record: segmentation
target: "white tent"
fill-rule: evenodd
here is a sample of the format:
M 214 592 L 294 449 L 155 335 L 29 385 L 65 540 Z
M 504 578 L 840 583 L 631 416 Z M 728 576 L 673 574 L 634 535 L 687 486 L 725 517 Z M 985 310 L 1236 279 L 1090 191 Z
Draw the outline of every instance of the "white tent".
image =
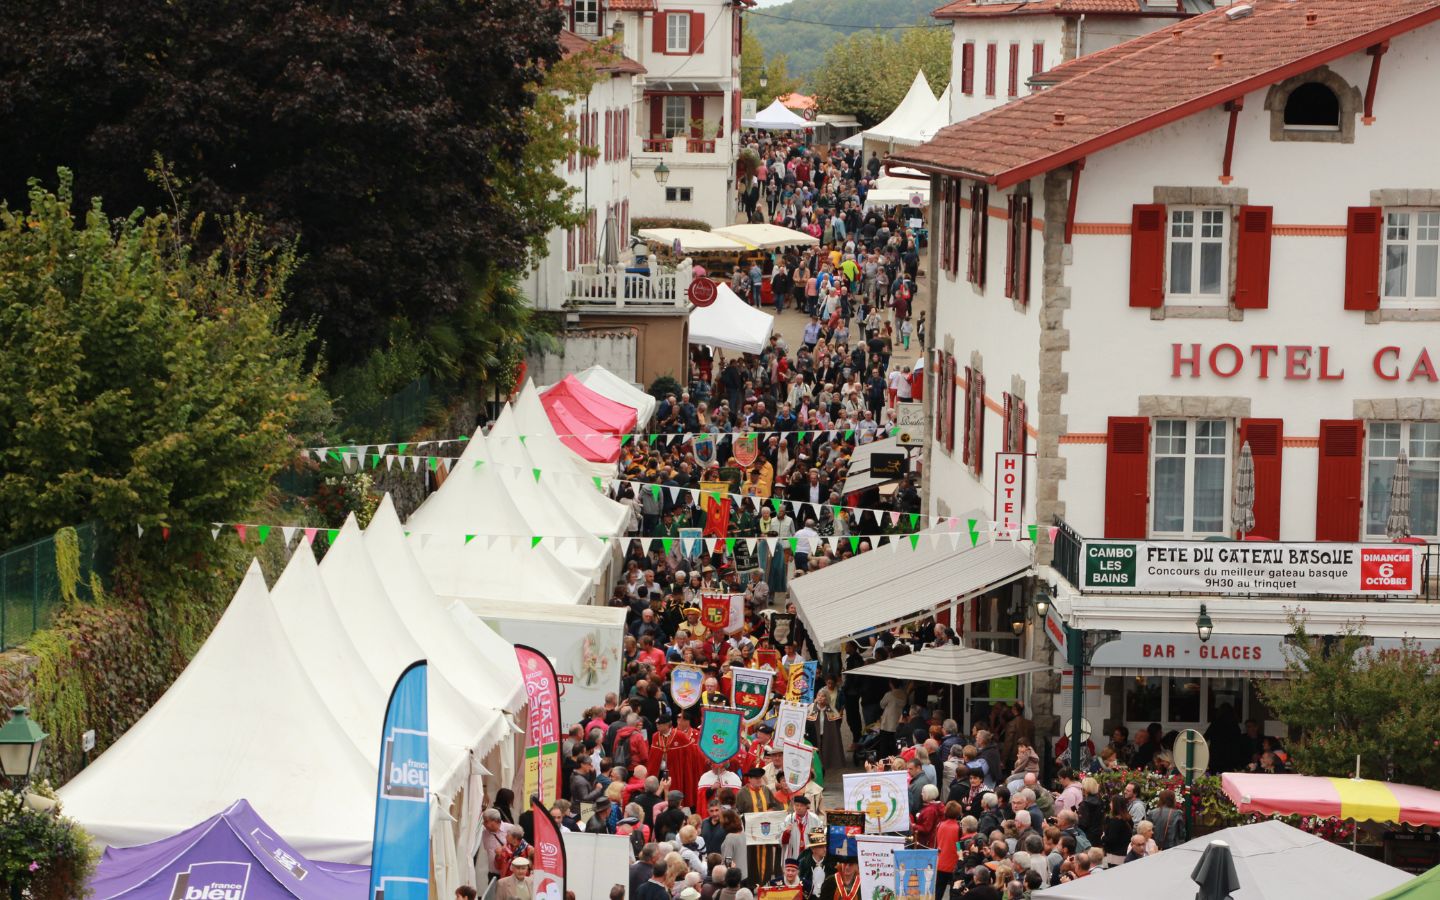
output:
M 901 141 L 913 141 L 922 126 L 932 114 L 937 102 L 923 71 L 918 71 L 906 95 L 889 116 L 872 128 L 863 132 L 864 141 L 883 143 Z
M 561 501 L 535 481 L 533 463 L 517 438 L 489 439 L 479 431 L 470 439 L 444 484 L 424 501 L 406 523 L 412 540 L 419 540 L 423 566 L 440 596 L 452 595 L 435 577 L 433 544 L 463 546 L 466 534 L 476 534 L 471 544 L 481 543 L 479 536 L 487 536 L 504 547 L 552 551 L 552 557 L 593 583 L 598 583 L 610 559 L 605 543 L 574 520 Z M 548 561 L 545 554 L 523 557 L 528 577 L 535 577 Z M 546 538 L 540 546 L 530 547 L 533 536 Z
M 742 125 L 749 128 L 756 128 L 764 130 L 798 130 L 815 127 L 813 123 L 796 114 L 782 104 L 778 98 L 773 101 L 771 105 L 760 111 L 751 119 L 742 119 Z
M 864 132 L 857 132 L 839 142 L 839 146 L 849 149 L 859 149 L 863 146 Z
M 951 86 L 947 86 L 927 117 L 922 121 L 914 143 L 918 144 L 928 142 L 942 129 L 951 124 Z M 897 139 L 897 144 L 902 142 Z
M 611 371 L 600 366 L 593 366 L 576 374 L 577 379 L 591 389 L 602 395 L 636 409 L 637 413 L 637 428 L 643 429 L 651 419 L 657 405 L 656 399 L 639 387 L 625 380 Z
M 820 240 L 804 232 L 768 223 L 734 224 L 733 225 L 715 229 L 714 233 L 745 243 L 749 249 L 776 249 L 799 246 L 817 246 Z
M 703 252 L 720 252 L 741 253 L 747 249 L 744 244 L 711 232 L 697 229 L 675 228 L 650 228 L 638 230 L 638 236 L 645 240 L 671 249 L 678 239 L 682 253 Z
M 253 562 L 234 598 L 203 646 L 161 699 L 116 742 L 58 792 L 67 812 L 104 845 L 129 846 L 171 836 L 209 817 L 242 797 L 266 812 L 267 821 L 295 847 L 312 858 L 354 863 L 368 861 L 372 839 L 376 771 L 338 722 L 293 651 L 271 604 L 258 564 Z
M 763 311 L 744 302 L 726 284 L 719 284 L 715 302 L 707 307 L 697 307 L 691 311 L 689 318 L 689 340 L 691 344 L 707 345 L 754 354 L 760 354 L 767 344 L 774 324 L 774 318 Z
M 930 204 L 930 185 L 928 181 L 915 178 L 904 177 L 904 173 L 920 174 L 915 170 L 894 167 L 891 171 L 898 174 L 881 174 L 875 181 L 865 197 L 866 208 L 904 205 L 915 206 L 913 202 L 917 195 L 921 202 L 917 205 L 923 207 Z

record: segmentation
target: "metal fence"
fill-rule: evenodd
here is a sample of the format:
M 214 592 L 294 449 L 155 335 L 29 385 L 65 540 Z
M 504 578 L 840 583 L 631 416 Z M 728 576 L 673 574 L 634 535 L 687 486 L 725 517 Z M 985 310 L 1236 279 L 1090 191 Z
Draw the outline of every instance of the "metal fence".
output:
M 56 551 L 57 538 L 52 536 L 0 553 L 0 651 L 22 644 L 36 631 L 49 627 L 64 601 Z M 75 589 L 80 600 L 93 600 L 90 583 L 92 573 L 103 574 L 105 564 L 99 531 L 93 523 L 74 528 L 78 541 L 78 581 Z

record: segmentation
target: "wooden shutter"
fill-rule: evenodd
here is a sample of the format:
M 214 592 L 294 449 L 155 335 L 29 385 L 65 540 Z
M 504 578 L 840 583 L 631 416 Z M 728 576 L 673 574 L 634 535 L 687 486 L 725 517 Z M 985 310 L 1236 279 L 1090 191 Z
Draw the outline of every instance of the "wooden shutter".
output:
M 974 385 L 971 400 L 971 406 L 968 412 L 971 419 L 971 428 L 974 433 L 971 437 L 972 445 L 971 468 L 977 476 L 983 472 L 984 449 L 985 399 L 985 381 L 983 373 L 977 371 L 972 373 Z
M 968 96 L 974 94 L 975 45 L 972 41 L 962 45 L 961 76 L 961 93 Z
M 1166 206 L 1158 204 L 1141 204 L 1133 207 L 1132 222 L 1130 268 L 1130 307 L 1158 308 L 1163 304 L 1164 290 L 1164 261 L 1166 241 Z
M 1283 439 L 1283 419 L 1241 419 L 1238 438 L 1242 447 L 1248 441 L 1254 465 L 1255 481 L 1255 497 L 1253 509 L 1256 524 L 1250 534 L 1279 541 L 1280 528 Z
M 996 95 L 997 61 L 998 51 L 996 43 L 987 43 L 986 52 L 986 95 L 992 97 Z
M 938 444 L 943 443 L 944 431 L 944 377 L 945 365 L 943 351 L 933 350 L 932 359 L 929 369 L 933 376 L 933 384 L 931 392 L 932 412 L 934 424 L 934 439 Z
M 946 179 L 950 184 L 952 201 L 949 211 L 950 221 L 948 235 L 951 263 L 950 271 L 952 275 L 958 275 L 959 263 L 962 199 L 962 186 L 963 182 L 959 179 Z
M 740 127 L 742 99 L 741 91 L 737 90 L 732 91 L 731 118 L 731 132 L 737 132 Z
M 630 155 L 630 147 L 629 142 L 631 138 L 630 111 L 628 106 L 622 109 L 622 127 L 621 158 L 629 160 Z
M 690 52 L 692 56 L 702 53 L 704 49 L 705 25 L 705 14 L 701 12 L 690 12 Z
M 660 95 L 653 95 L 649 98 L 650 108 L 650 137 L 654 139 L 662 138 L 664 134 L 663 109 L 664 105 L 664 98 Z
M 706 137 L 702 124 L 700 124 L 704 118 L 704 96 L 692 96 L 690 102 L 690 117 L 692 121 L 692 126 L 690 130 L 690 134 L 692 138 L 702 138 Z
M 1239 231 L 1237 245 L 1235 288 L 1235 307 L 1242 309 L 1263 309 L 1268 307 L 1273 210 L 1270 206 L 1242 206 L 1239 211 Z
M 1104 538 L 1144 539 L 1147 535 L 1148 482 L 1149 474 L 1149 419 L 1141 417 L 1109 417 L 1107 429 L 1107 456 L 1105 494 Z
M 1022 194 L 1017 205 L 1017 216 L 1016 233 L 1019 244 L 1017 258 L 1018 271 L 1016 299 L 1023 305 L 1028 305 L 1030 290 L 1031 253 L 1033 234 L 1031 223 L 1033 204 L 1033 197 Z
M 952 267 L 953 261 L 950 251 L 950 232 L 951 228 L 950 219 L 950 210 L 955 201 L 951 191 L 952 180 L 948 178 L 941 178 L 941 202 L 940 211 L 936 218 L 936 237 L 939 241 L 941 270 L 948 273 L 953 271 Z
M 1009 97 L 1018 97 L 1019 90 L 1020 47 L 1018 43 L 1011 43 L 1009 47 L 1008 66 L 1008 79 L 1007 84 Z
M 1348 310 L 1375 310 L 1379 308 L 1380 261 L 1382 254 L 1382 210 L 1378 207 L 1352 207 L 1348 209 L 1347 224 L 1346 269 L 1344 308 Z
M 976 182 L 971 188 L 970 195 L 972 212 L 968 261 L 968 280 L 983 292 L 985 284 L 986 268 L 986 245 L 988 233 L 988 189 L 984 184 Z
M 612 160 L 614 151 L 614 114 L 613 110 L 605 110 L 604 160 L 608 161 Z
M 956 381 L 957 368 L 955 358 L 952 354 L 947 353 L 945 375 L 947 400 L 945 446 L 948 453 L 953 454 L 955 446 L 955 433 Z
M 1360 534 L 1360 521 L 1362 505 L 1364 422 L 1359 420 L 1321 420 L 1320 424 L 1316 527 L 1316 541 L 1358 541 Z
M 964 398 L 962 413 L 964 418 L 962 425 L 962 460 L 968 467 L 971 457 L 973 436 L 971 427 L 972 423 L 971 414 L 972 394 L 975 387 L 975 377 L 972 368 L 968 366 L 964 368 L 965 385 Z
M 1044 69 L 1044 41 L 1037 41 L 1033 43 L 1032 52 L 1032 75 L 1041 73 Z
M 1017 202 L 1018 197 L 1013 194 L 1007 197 L 1008 228 L 1006 230 L 1006 244 L 1004 286 L 1004 293 L 1006 297 L 1012 299 L 1016 297 L 1015 286 L 1015 280 L 1017 272 L 1016 260 L 1017 242 L 1015 227 L 1017 216 Z
M 667 31 L 668 17 L 666 13 L 658 11 L 652 17 L 652 53 L 664 54 L 667 49 Z

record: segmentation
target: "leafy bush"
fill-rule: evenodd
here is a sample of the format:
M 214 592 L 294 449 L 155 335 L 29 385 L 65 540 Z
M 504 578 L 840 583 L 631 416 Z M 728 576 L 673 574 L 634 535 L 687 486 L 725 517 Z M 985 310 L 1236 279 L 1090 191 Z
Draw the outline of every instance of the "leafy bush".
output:
M 649 388 L 649 393 L 658 400 L 663 401 L 668 393 L 674 393 L 679 398 L 682 388 L 676 379 L 668 375 L 663 375 L 656 379 Z
M 0 789 L 0 889 L 6 896 L 23 897 L 33 900 L 71 900 L 86 895 L 85 885 L 95 865 L 95 856 L 86 834 L 74 821 L 62 816 L 58 806 L 43 811 L 29 808 L 18 793 Z M 34 793 L 53 801 L 54 795 L 48 783 L 40 783 L 29 788 Z
M 675 217 L 639 217 L 631 219 L 631 234 L 637 234 L 641 229 L 668 228 L 694 229 L 707 232 L 711 230 L 709 224 L 700 220 Z

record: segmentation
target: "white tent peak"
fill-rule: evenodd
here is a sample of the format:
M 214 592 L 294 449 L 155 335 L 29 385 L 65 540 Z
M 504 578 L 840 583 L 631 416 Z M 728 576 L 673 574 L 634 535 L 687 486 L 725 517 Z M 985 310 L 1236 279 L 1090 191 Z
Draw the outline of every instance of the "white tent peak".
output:
M 936 98 L 922 70 L 918 70 L 907 93 L 891 114 L 875 126 L 864 133 L 866 138 L 881 140 L 910 138 L 917 133 L 920 126 L 931 114 L 936 104 Z
M 577 379 L 591 389 L 611 399 L 636 409 L 637 413 L 637 428 L 643 429 L 648 423 L 657 405 L 657 401 L 643 389 L 604 367 L 596 365 L 576 374 Z
M 717 295 L 711 306 L 694 308 L 689 316 L 690 344 L 709 345 L 756 355 L 762 352 L 767 344 L 774 325 L 774 318 L 763 311 L 744 302 L 724 283 L 717 285 Z

